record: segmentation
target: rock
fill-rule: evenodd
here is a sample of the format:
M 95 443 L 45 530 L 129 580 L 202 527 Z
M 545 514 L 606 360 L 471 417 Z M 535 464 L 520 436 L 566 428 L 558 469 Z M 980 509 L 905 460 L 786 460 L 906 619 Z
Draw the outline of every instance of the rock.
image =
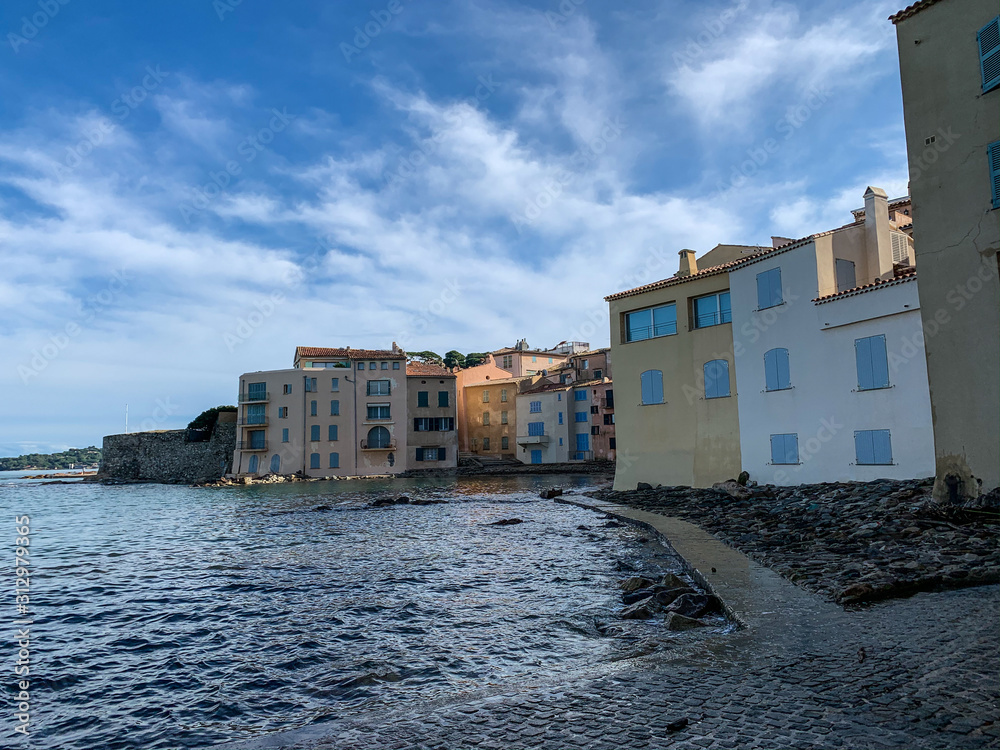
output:
M 319 512 L 330 511 L 331 507 L 328 505 L 320 505 L 313 508 L 311 512 Z
M 739 475 L 736 481 L 739 485 L 743 486 L 747 486 L 750 476 L 748 472 L 744 470 Z
M 748 499 L 751 495 L 750 490 L 743 485 L 734 480 L 728 480 L 726 481 L 713 484 L 712 488 L 726 493 L 735 499 L 742 500 Z
M 658 586 L 670 588 L 670 589 L 683 588 L 691 590 L 689 584 L 673 573 L 666 573 L 661 579 Z
M 654 616 L 661 608 L 651 595 L 649 597 L 634 603 L 621 611 L 620 616 L 624 619 L 648 619 Z
M 612 520 L 613 521 L 608 521 L 601 525 L 604 528 L 618 528 L 625 525 L 620 522 Z
M 576 526 L 577 530 L 589 531 L 590 527 L 581 524 L 581 525 Z
M 623 604 L 629 605 L 655 595 L 657 593 L 654 588 L 643 588 L 630 592 L 623 592 L 622 597 Z
M 563 490 L 559 488 L 548 489 L 542 490 L 539 496 L 543 499 L 552 499 L 559 496 L 563 495 Z
M 486 525 L 495 526 L 503 526 L 514 525 L 523 523 L 523 520 L 518 518 L 512 518 L 508 519 L 502 519 L 491 523 Z
M 678 731 L 684 728 L 688 725 L 689 721 L 685 716 L 676 720 L 667 723 L 666 729 L 671 732 Z
M 636 487 L 637 491 L 652 490 L 653 488 L 651 484 L 644 482 L 638 482 Z
M 647 578 L 639 576 L 633 576 L 622 581 L 619 585 L 624 593 L 630 593 L 641 589 L 650 588 L 655 585 L 655 582 Z
M 683 631 L 707 626 L 707 623 L 695 618 L 685 616 L 675 612 L 669 612 L 664 622 L 665 629 L 672 631 Z
M 391 498 L 380 498 L 371 503 L 371 507 L 383 507 L 390 506 L 395 504 L 395 500 Z
M 661 587 L 654 588 L 654 595 L 659 603 L 664 606 L 669 606 L 680 597 L 686 594 L 696 593 L 690 588 L 686 586 L 682 588 L 665 589 Z
M 395 504 L 409 504 L 411 499 L 407 496 L 401 496 L 395 499 Z
M 667 611 L 676 612 L 687 617 L 696 618 L 711 613 L 721 612 L 723 608 L 720 600 L 712 595 L 692 593 L 687 593 L 678 597 L 667 607 Z

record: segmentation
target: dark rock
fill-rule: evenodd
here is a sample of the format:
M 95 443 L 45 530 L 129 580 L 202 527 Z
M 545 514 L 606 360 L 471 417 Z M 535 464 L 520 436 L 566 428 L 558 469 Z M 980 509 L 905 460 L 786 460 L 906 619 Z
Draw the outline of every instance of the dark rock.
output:
M 495 526 L 503 526 L 514 525 L 523 523 L 523 520 L 518 518 L 513 518 L 509 519 L 503 519 L 486 525 Z
M 395 500 L 391 498 L 380 498 L 371 503 L 371 507 L 383 507 L 390 506 L 395 504 Z
M 687 617 L 697 618 L 706 614 L 722 612 L 723 608 L 721 601 L 713 595 L 688 593 L 678 597 L 667 607 L 667 611 L 676 612 Z
M 649 619 L 662 609 L 652 596 L 650 596 L 623 609 L 620 615 L 623 619 Z
M 623 604 L 629 605 L 655 595 L 657 592 L 652 588 L 642 588 L 631 592 L 623 592 L 622 597 Z
M 330 511 L 331 507 L 328 505 L 320 505 L 313 508 L 311 512 L 319 512 Z
M 659 583 L 660 586 L 672 589 L 683 588 L 691 590 L 689 584 L 673 573 L 666 573 L 661 579 Z
M 736 481 L 739 485 L 743 486 L 747 486 L 750 478 L 750 474 L 746 471 L 742 471 L 739 475 Z
M 618 528 L 624 525 L 620 522 L 614 520 L 608 521 L 601 525 L 604 528 Z
M 652 490 L 653 488 L 651 484 L 644 482 L 638 482 L 636 489 L 639 491 L 648 490 Z
M 647 578 L 639 576 L 633 576 L 622 581 L 619 585 L 623 592 L 630 593 L 641 589 L 650 588 L 655 585 L 655 582 Z
M 395 499 L 395 504 L 410 504 L 410 498 L 404 495 L 399 497 Z
M 654 595 L 659 603 L 664 606 L 670 605 L 680 597 L 687 594 L 696 593 L 690 588 L 686 586 L 682 588 L 665 589 L 657 586 L 654 590 Z
M 683 631 L 707 626 L 707 623 L 695 618 L 688 617 L 675 612 L 669 612 L 664 622 L 665 629 L 672 631 Z
M 563 490 L 559 488 L 548 489 L 542 490 L 539 496 L 543 499 L 552 499 L 559 496 L 563 495 Z
M 588 531 L 590 530 L 590 527 L 581 524 L 577 526 L 577 530 L 581 530 Z
M 667 731 L 673 732 L 678 731 L 684 728 L 688 725 L 689 721 L 687 717 L 682 717 L 682 718 L 668 722 L 666 726 Z

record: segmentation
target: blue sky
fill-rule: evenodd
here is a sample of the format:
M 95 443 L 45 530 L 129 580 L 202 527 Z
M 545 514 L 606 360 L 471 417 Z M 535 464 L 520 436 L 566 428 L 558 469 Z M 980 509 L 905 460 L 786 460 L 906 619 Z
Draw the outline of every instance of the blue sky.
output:
M 0 351 L 0 382 L 8 396 L 0 413 L 0 455 L 100 443 L 101 435 L 122 431 L 126 402 L 132 428 L 180 428 L 204 408 L 234 401 L 240 372 L 290 366 L 296 344 L 475 351 L 499 348 L 523 337 L 540 347 L 568 338 L 608 344 L 606 294 L 674 274 L 681 247 L 702 254 L 719 242 L 770 245 L 770 235 L 797 237 L 847 223 L 867 184 L 883 186 L 892 197 L 906 193 L 906 164 L 894 29 L 886 19 L 899 2 L 735 0 L 608 3 L 592 0 L 385 2 L 186 0 L 154 4 L 104 0 L 9 0 L 0 11 Z

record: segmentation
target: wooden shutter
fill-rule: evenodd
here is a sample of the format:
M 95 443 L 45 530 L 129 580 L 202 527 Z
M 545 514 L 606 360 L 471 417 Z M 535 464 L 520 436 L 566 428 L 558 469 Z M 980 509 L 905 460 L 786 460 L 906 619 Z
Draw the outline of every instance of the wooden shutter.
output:
M 856 463 L 859 465 L 870 465 L 875 463 L 875 454 L 872 431 L 855 431 L 856 457 Z
M 442 461 L 446 460 L 446 448 L 441 446 L 438 450 L 438 461 Z
M 977 37 L 979 48 L 982 78 L 982 92 L 988 91 L 1000 84 L 1000 15 L 991 21 L 978 32 Z
M 881 388 L 889 386 L 889 376 L 885 335 L 870 337 L 870 342 L 872 369 L 874 388 Z
M 992 208 L 1000 208 L 1000 140 L 989 145 L 988 152 L 991 185 L 992 203 Z
M 858 379 L 858 386 L 859 390 L 865 390 L 873 388 L 874 377 L 872 371 L 872 364 L 871 343 L 869 337 L 855 340 L 856 352 L 856 360 Z
M 424 461 L 424 448 L 418 447 L 416 450 L 416 461 Z

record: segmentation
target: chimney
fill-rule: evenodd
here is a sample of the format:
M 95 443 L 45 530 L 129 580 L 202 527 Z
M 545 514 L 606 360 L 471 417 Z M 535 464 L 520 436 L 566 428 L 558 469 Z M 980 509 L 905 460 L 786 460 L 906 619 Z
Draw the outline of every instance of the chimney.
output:
M 869 275 L 871 279 L 890 279 L 894 277 L 887 195 L 881 188 L 869 186 L 864 194 L 865 208 L 864 222 L 866 247 L 869 264 Z
M 679 252 L 680 260 L 679 269 L 676 276 L 681 277 L 690 276 L 697 273 L 698 269 L 694 251 L 689 249 L 684 249 Z

